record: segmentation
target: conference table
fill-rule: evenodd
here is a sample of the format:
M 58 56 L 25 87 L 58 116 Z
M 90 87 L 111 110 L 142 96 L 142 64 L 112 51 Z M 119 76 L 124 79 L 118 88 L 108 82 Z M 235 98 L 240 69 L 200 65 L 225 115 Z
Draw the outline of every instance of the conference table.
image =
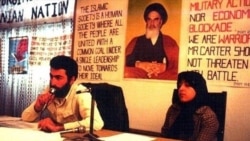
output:
M 156 137 L 144 135 L 131 133 L 115 131 L 111 130 L 103 129 L 102 130 L 96 131 L 94 131 L 94 135 L 98 137 L 101 141 L 178 141 L 180 140 L 171 139 L 160 137 Z M 68 133 L 63 135 L 62 135 L 65 139 L 69 139 L 69 140 L 70 141 L 70 139 L 81 139 L 83 136 L 83 139 L 85 135 L 84 134 L 74 133 Z
M 177 140 L 171 139 L 151 136 L 132 133 L 126 132 L 122 132 L 104 129 L 98 131 L 94 131 L 93 134 L 89 134 L 88 132 L 84 133 L 63 133 L 63 134 L 59 132 L 48 133 L 38 130 L 37 125 L 37 123 L 32 123 L 23 121 L 18 117 L 0 116 L 0 140 L 3 141 L 13 141 L 11 140 L 20 141 L 34 140 L 37 141 L 89 141 L 86 139 L 86 135 L 94 135 L 101 141 L 179 141 Z

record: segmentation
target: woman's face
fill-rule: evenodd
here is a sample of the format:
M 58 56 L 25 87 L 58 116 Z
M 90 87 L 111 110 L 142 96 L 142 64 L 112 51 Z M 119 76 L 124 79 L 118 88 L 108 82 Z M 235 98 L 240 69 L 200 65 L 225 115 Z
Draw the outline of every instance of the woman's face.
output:
M 184 102 L 189 102 L 194 99 L 195 95 L 196 97 L 196 92 L 194 88 L 190 86 L 190 85 L 189 83 L 185 81 L 181 81 L 178 85 L 178 95 L 181 102 L 186 103 Z

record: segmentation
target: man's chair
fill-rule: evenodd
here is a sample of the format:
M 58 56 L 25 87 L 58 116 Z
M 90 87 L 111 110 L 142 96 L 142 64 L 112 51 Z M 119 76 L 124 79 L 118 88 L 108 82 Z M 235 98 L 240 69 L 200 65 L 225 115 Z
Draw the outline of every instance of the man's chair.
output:
M 217 140 L 219 141 L 223 141 L 224 135 L 225 120 L 226 108 L 227 92 L 225 91 L 221 91 L 223 92 L 209 92 L 209 96 L 208 101 L 209 101 L 209 105 L 214 112 L 216 113 L 219 123 L 219 127 L 217 135 Z M 172 104 L 173 103 L 178 99 L 178 93 L 177 89 L 174 89 L 172 100 Z
M 90 89 L 91 89 L 91 94 L 95 100 L 97 104 L 97 107 L 104 122 L 104 129 L 108 129 L 113 130 L 125 132 L 129 131 L 129 125 L 128 112 L 126 107 L 125 100 L 123 94 L 122 88 L 117 86 L 106 83 L 81 83 L 85 86 Z

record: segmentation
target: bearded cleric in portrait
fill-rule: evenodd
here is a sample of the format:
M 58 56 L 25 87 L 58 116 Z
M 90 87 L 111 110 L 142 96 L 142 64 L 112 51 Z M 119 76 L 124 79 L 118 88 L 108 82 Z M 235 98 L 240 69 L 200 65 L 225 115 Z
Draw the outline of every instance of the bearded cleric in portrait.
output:
M 128 43 L 125 54 L 126 58 L 124 74 L 124 78 L 132 78 L 153 79 L 172 80 L 176 80 L 178 71 L 178 61 L 179 47 L 175 40 L 171 37 L 162 33 L 162 26 L 167 22 L 168 18 L 168 14 L 166 10 L 162 4 L 158 3 L 153 3 L 148 5 L 144 11 L 143 17 L 146 24 L 145 34 L 135 37 Z

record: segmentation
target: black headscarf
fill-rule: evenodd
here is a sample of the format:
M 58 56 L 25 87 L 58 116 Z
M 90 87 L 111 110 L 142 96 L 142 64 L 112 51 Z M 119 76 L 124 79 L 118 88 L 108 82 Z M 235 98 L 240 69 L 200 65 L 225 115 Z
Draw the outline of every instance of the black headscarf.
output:
M 206 101 L 207 101 L 208 90 L 207 87 L 206 82 L 202 75 L 196 72 L 190 71 L 187 71 L 179 73 L 177 81 L 177 89 L 179 89 L 180 85 L 183 81 L 187 82 L 191 87 L 193 87 L 196 93 L 194 99 L 189 102 L 182 103 L 178 98 L 177 103 L 181 107 L 181 111 L 171 128 L 170 127 L 169 137 L 181 139 L 187 139 L 191 137 L 193 133 L 194 127 L 194 125 L 193 116 L 196 110 L 202 106 L 207 105 Z
M 180 83 L 183 81 L 187 82 L 191 87 L 193 87 L 196 93 L 196 95 L 194 99 L 190 102 L 194 102 L 192 103 L 195 104 L 196 108 L 199 108 L 201 106 L 206 105 L 207 97 L 208 93 L 207 84 L 206 86 L 206 81 L 200 73 L 192 71 L 186 71 L 179 73 L 177 81 L 177 89 L 179 89 Z M 180 103 L 179 99 L 178 102 Z

